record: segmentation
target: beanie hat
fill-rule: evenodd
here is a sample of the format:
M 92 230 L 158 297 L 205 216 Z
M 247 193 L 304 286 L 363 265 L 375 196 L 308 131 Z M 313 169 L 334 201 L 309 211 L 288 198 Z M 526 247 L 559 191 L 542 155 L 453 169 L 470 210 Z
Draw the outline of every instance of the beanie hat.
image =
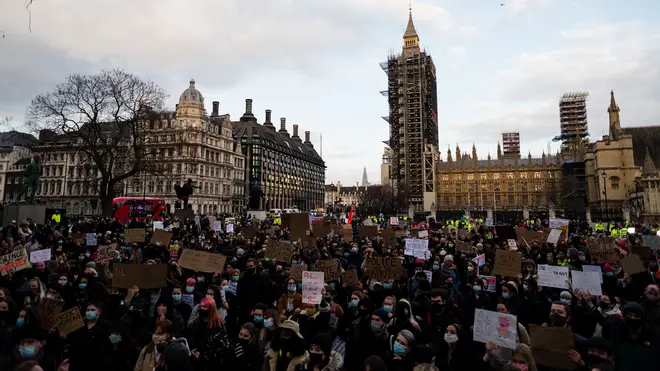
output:
M 380 309 L 375 310 L 372 315 L 378 316 L 383 322 L 389 322 L 389 313 L 382 308 L 378 308 Z
M 329 332 L 322 332 L 313 337 L 310 344 L 314 344 L 318 346 L 325 354 L 329 356 L 332 350 L 333 338 Z
M 167 347 L 163 355 L 164 363 L 168 371 L 185 371 L 189 367 L 190 359 L 190 353 L 188 347 L 183 343 L 175 340 Z

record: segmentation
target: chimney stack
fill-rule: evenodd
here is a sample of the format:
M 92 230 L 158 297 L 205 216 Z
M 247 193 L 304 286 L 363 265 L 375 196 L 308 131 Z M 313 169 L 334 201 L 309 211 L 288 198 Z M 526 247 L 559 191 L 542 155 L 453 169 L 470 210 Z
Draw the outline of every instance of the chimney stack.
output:
M 273 130 L 274 132 L 276 129 L 272 123 L 271 119 L 272 115 L 272 111 L 270 109 L 266 109 L 268 110 L 265 110 L 265 121 L 263 124 L 263 126 Z
M 271 123 L 272 111 L 269 109 L 268 108 L 265 112 L 265 123 Z
M 305 139 L 304 143 L 305 145 L 310 147 L 313 148 L 313 145 L 310 140 L 310 131 L 305 131 Z
M 289 137 L 289 135 L 286 129 L 286 118 L 284 117 L 283 116 L 280 120 L 281 126 L 279 132 L 279 133 L 284 135 L 288 137 Z
M 294 124 L 293 127 L 293 133 L 292 138 L 300 142 L 302 142 L 300 137 L 299 136 L 298 132 L 299 134 L 298 128 L 299 128 L 297 124 Z
M 212 112 L 212 116 L 218 116 L 219 114 L 219 102 L 217 101 L 213 101 L 212 104 L 213 107 Z
M 246 99 L 246 104 L 245 113 L 248 114 L 252 114 L 252 99 Z

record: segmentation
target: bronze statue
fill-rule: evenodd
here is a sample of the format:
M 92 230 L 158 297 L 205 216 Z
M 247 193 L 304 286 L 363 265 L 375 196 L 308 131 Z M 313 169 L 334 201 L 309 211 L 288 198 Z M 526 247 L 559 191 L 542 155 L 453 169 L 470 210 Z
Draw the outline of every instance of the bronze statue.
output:
M 19 201 L 22 196 L 28 193 L 26 200 L 29 202 L 32 202 L 39 186 L 39 182 L 41 174 L 40 156 L 34 156 L 32 161 L 26 168 L 24 172 L 24 180 L 18 196 Z M 30 189 L 32 191 L 27 193 Z

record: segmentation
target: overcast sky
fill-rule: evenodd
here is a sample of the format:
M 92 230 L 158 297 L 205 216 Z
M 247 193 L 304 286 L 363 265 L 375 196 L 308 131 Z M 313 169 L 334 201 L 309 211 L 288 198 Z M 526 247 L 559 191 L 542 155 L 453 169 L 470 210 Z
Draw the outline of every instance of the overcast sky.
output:
M 51 90 L 71 73 L 92 73 L 115 66 L 157 82 L 170 93 L 168 104 L 172 108 L 193 77 L 210 111 L 211 101 L 220 100 L 221 111 L 237 120 L 244 111 L 244 98 L 254 99 L 254 111 L 262 122 L 265 109 L 273 109 L 273 118 L 287 117 L 287 123 L 310 131 L 317 151 L 323 137 L 323 156 L 327 164 L 326 182 L 354 183 L 361 180 L 364 165 L 373 184 L 379 181 L 383 141 L 388 137 L 386 98 L 378 93 L 387 87 L 387 76 L 378 66 L 390 53 L 399 51 L 408 16 L 408 0 L 35 0 L 31 8 L 31 31 L 23 0 L 0 0 L 0 117 L 11 116 L 19 129 L 31 99 L 38 93 Z M 439 147 L 445 159 L 448 145 L 470 151 L 474 141 L 480 158 L 494 154 L 502 131 L 521 131 L 522 152 L 539 156 L 559 130 L 557 101 L 564 92 L 589 90 L 589 129 L 593 141 L 607 132 L 607 110 L 610 88 L 615 91 L 623 126 L 660 125 L 660 0 L 413 0 L 413 16 L 422 45 L 432 54 L 437 69 L 439 105 Z

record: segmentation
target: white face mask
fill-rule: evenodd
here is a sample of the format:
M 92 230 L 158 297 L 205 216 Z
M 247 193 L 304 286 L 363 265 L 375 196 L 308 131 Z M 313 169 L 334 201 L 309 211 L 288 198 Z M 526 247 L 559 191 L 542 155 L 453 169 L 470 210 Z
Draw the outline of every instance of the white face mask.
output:
M 458 343 L 458 339 L 457 335 L 453 334 L 445 333 L 444 335 L 444 339 L 447 344 L 451 345 L 456 343 L 457 341 Z

